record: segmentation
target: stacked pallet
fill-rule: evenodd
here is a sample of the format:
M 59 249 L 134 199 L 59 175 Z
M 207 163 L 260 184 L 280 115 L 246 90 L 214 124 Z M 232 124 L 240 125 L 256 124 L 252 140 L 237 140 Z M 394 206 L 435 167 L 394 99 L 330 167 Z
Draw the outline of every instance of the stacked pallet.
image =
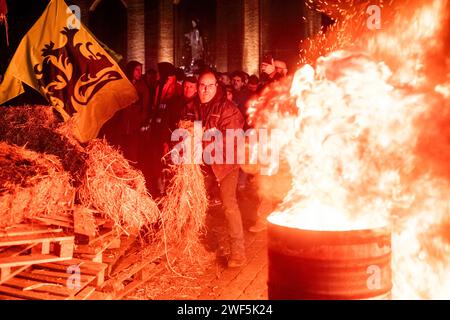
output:
M 161 261 L 162 252 L 157 249 L 150 253 L 144 254 L 142 249 L 136 242 L 136 236 L 127 236 L 117 231 L 110 221 L 98 218 L 86 219 L 74 214 L 72 219 L 68 216 L 63 215 L 56 217 L 41 218 L 19 225 L 12 227 L 0 233 L 0 299 L 64 300 L 69 299 L 81 300 L 98 299 L 121 299 L 132 290 L 146 281 L 158 270 L 158 266 Z

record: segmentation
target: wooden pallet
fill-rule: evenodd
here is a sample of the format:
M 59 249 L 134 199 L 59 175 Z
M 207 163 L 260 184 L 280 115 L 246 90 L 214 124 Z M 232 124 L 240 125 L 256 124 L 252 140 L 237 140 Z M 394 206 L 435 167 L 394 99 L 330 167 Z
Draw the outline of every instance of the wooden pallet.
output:
M 74 221 L 73 214 L 69 212 L 64 212 L 66 213 L 60 213 L 57 215 L 48 215 L 44 217 L 36 217 L 30 218 L 30 221 L 32 221 L 50 226 L 62 227 L 73 231 L 74 227 Z
M 113 298 L 110 294 L 99 292 L 97 288 L 103 283 L 106 266 L 105 264 L 75 259 L 72 260 L 49 263 L 33 266 L 20 273 L 0 286 L 0 299 L 17 300 L 15 299 L 50 300 L 100 300 Z M 74 272 L 69 272 L 71 265 Z M 76 272 L 74 268 L 79 268 Z M 74 281 L 74 276 L 78 278 Z
M 116 231 L 112 230 L 107 230 L 96 238 L 89 240 L 87 244 L 77 244 L 75 247 L 74 255 L 80 258 L 90 260 L 96 262 L 103 262 L 103 257 L 105 250 L 119 248 L 121 243 L 121 237 Z
M 136 236 L 128 236 L 122 235 L 120 238 L 120 245 L 117 249 L 111 246 L 106 249 L 103 253 L 103 262 L 108 264 L 107 275 L 109 278 L 112 272 L 116 269 L 120 260 L 125 259 L 127 251 L 131 248 L 133 244 L 136 240 Z
M 150 254 L 148 253 L 144 256 L 139 251 L 129 254 L 119 262 L 107 281 L 102 286 L 102 290 L 106 292 L 112 292 L 114 295 L 114 300 L 120 300 L 136 288 L 143 284 L 155 275 L 161 271 L 159 267 L 163 258 L 164 254 L 161 249 L 157 249 Z
M 68 260 L 72 258 L 74 242 L 74 236 L 68 236 L 63 233 L 61 229 L 51 229 L 45 226 L 39 225 L 19 225 L 0 232 L 0 284 L 6 281 L 27 268 L 31 265 L 48 262 Z

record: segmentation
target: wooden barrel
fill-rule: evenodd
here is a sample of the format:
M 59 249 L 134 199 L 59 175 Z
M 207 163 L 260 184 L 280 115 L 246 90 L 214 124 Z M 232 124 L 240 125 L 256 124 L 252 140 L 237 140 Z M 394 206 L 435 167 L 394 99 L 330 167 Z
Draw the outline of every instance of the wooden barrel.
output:
M 297 229 L 268 223 L 268 252 L 269 264 L 268 291 L 269 299 L 297 299 L 316 299 L 320 300 L 339 299 L 390 299 L 390 293 L 392 285 L 391 276 L 391 237 L 389 229 L 382 228 L 367 230 L 335 231 L 321 231 Z

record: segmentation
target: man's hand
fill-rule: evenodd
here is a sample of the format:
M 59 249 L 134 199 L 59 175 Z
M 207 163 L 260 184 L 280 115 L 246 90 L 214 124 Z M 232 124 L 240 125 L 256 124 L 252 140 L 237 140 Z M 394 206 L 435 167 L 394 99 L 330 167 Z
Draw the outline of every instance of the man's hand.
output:
M 262 72 L 267 74 L 270 75 L 275 72 L 275 67 L 273 59 L 271 64 L 264 62 L 261 65 L 261 70 Z

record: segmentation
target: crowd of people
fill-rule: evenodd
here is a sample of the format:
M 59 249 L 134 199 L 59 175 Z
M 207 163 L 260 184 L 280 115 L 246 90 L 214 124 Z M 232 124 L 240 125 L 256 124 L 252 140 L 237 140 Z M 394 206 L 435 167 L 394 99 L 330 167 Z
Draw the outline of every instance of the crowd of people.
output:
M 201 70 L 198 75 L 185 75 L 184 70 L 166 62 L 157 63 L 157 70 L 149 69 L 142 75 L 142 64 L 136 61 L 130 61 L 126 66 L 126 74 L 137 90 L 139 100 L 134 104 L 116 113 L 114 117 L 104 125 L 100 134 L 112 144 L 121 148 L 126 158 L 142 171 L 146 179 L 149 192 L 156 198 L 163 196 L 168 180 L 165 168 L 168 154 L 172 146 L 171 135 L 178 125 L 180 120 L 201 121 L 204 130 L 215 128 L 225 133 L 226 129 L 245 129 L 249 127 L 246 117 L 247 102 L 261 91 L 270 83 L 287 76 L 287 65 L 282 61 L 270 59 L 262 62 L 260 75 L 250 75 L 241 70 L 231 72 L 218 72 L 208 69 Z M 247 175 L 241 171 L 239 164 L 222 164 L 203 165 L 206 187 L 211 204 L 221 204 L 224 209 L 230 242 L 230 256 L 228 260 L 228 267 L 239 267 L 246 263 L 244 244 L 244 231 L 236 194 L 238 188 L 246 189 Z M 265 229 L 265 222 L 259 219 L 248 231 L 259 232 Z

